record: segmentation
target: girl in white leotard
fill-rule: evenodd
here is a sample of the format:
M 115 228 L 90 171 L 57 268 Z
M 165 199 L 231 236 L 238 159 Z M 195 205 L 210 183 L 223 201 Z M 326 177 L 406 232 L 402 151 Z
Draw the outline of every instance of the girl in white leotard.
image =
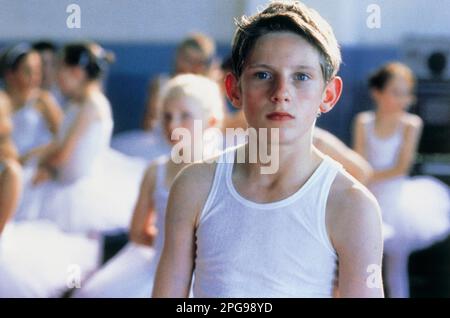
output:
M 414 77 L 410 69 L 399 63 L 390 63 L 380 68 L 370 79 L 369 83 L 376 106 L 376 111 L 360 113 L 356 118 L 355 133 L 355 149 L 369 161 L 374 170 L 368 186 L 377 198 L 381 207 L 383 215 L 383 221 L 392 227 L 394 231 L 393 237 L 385 243 L 386 267 L 387 286 L 391 297 L 409 297 L 408 270 L 408 257 L 412 251 L 424 248 L 446 237 L 450 229 L 450 208 L 449 187 L 432 177 L 424 176 L 409 178 L 408 174 L 415 157 L 417 145 L 421 135 L 422 121 L 418 116 L 408 113 L 406 108 L 413 102 Z

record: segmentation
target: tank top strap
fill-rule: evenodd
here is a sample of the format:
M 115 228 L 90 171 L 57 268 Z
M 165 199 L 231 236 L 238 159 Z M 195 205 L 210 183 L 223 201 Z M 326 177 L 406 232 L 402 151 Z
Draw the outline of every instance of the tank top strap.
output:
M 374 113 L 370 113 L 369 115 L 368 113 L 368 117 L 367 119 L 364 123 L 364 129 L 366 132 L 366 134 L 370 134 L 370 135 L 374 134 L 375 126 L 375 115 Z
M 234 160 L 235 148 L 229 148 L 221 154 L 217 160 L 215 164 L 215 170 L 213 179 L 212 183 L 207 199 L 201 212 L 199 218 L 200 224 L 206 216 L 207 211 L 210 211 L 212 206 L 213 206 L 218 193 L 223 193 L 224 189 L 220 189 L 226 184 L 224 179 L 228 170 L 228 169 L 232 169 Z
M 333 181 L 336 175 L 339 170 L 343 169 L 343 165 L 329 157 L 328 155 L 324 155 L 321 163 L 319 166 L 307 182 L 313 184 L 315 187 L 318 184 L 322 186 L 327 182 Z

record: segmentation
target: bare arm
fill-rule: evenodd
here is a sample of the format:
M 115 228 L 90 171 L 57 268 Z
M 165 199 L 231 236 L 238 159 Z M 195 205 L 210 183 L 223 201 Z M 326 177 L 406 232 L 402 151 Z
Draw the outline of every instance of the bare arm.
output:
M 130 228 L 130 240 L 136 243 L 149 246 L 152 246 L 157 233 L 155 226 L 155 217 L 153 193 L 154 193 L 155 185 L 156 167 L 153 163 L 147 170 L 141 183 L 139 196 L 135 206 Z
M 22 178 L 21 169 L 18 163 L 11 162 L 6 165 L 5 170 L 0 175 L 0 235 L 5 225 L 15 212 L 17 207 L 22 189 Z
M 338 289 L 340 297 L 376 298 L 384 296 L 381 272 L 383 247 L 381 218 L 378 204 L 371 194 L 361 186 L 354 186 L 334 197 L 337 204 L 333 208 L 329 202 L 327 209 L 327 225 L 333 245 L 338 255 Z
M 195 235 L 196 227 L 198 222 L 197 218 L 206 200 L 212 180 L 213 173 L 207 166 L 214 166 L 203 164 L 193 164 L 182 170 L 173 183 L 170 194 L 166 214 L 165 241 L 163 250 L 158 267 L 153 292 L 153 297 L 188 297 L 194 268 L 195 258 Z M 190 190 L 195 183 L 195 191 Z
M 418 143 L 421 135 L 422 127 L 422 120 L 418 117 L 414 116 L 407 124 L 404 133 L 404 138 L 399 152 L 398 159 L 396 164 L 393 168 L 379 171 L 375 171 L 372 177 L 371 181 L 375 182 L 391 178 L 408 174 L 415 159 L 417 150 Z
M 158 118 L 159 98 L 161 87 L 160 82 L 158 78 L 152 80 L 148 88 L 148 99 L 146 105 L 143 123 L 143 130 L 149 130 L 153 129 Z
M 366 137 L 365 135 L 364 124 L 367 119 L 368 114 L 364 113 L 362 113 L 357 115 L 354 122 L 353 137 L 353 147 L 355 151 L 356 152 L 363 157 L 367 159 L 366 147 L 365 146 L 366 142 L 365 141 Z
M 326 154 L 342 164 L 346 171 L 347 171 L 360 182 L 364 184 L 368 182 L 373 172 L 371 166 L 362 156 L 348 147 L 339 139 L 332 134 L 320 128 L 316 127 L 314 133 L 314 145 L 322 152 Z

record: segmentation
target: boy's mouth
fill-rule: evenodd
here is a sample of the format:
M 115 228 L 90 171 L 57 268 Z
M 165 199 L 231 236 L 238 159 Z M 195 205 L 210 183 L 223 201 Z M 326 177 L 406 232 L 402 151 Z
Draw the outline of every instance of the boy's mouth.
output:
M 296 118 L 292 115 L 286 112 L 274 112 L 267 114 L 266 117 L 268 120 L 277 121 L 286 121 L 295 119 Z

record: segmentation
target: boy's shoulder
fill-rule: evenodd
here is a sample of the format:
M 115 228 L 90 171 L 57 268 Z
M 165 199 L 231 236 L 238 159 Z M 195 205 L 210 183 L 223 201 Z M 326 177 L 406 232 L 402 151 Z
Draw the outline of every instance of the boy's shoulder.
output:
M 181 170 L 180 175 L 183 175 L 187 179 L 192 179 L 196 178 L 199 181 L 207 181 L 212 178 L 215 172 L 215 169 L 222 155 L 220 154 L 203 161 L 195 162 L 190 164 Z
M 205 204 L 214 181 L 214 177 L 217 165 L 220 164 L 220 155 L 212 158 L 207 161 L 197 162 L 190 164 L 182 169 L 178 174 L 175 179 L 171 189 L 171 195 L 173 198 L 175 204 L 181 204 L 186 207 L 183 211 L 192 211 L 193 215 L 191 215 L 195 220 L 195 224 L 198 225 L 198 218 Z
M 362 184 L 345 171 L 339 171 L 330 189 L 327 205 L 327 223 L 332 227 L 336 225 L 335 231 L 344 232 L 347 230 L 351 231 L 352 227 L 358 224 L 373 223 L 377 220 L 381 219 L 380 209 L 377 201 L 371 192 Z

